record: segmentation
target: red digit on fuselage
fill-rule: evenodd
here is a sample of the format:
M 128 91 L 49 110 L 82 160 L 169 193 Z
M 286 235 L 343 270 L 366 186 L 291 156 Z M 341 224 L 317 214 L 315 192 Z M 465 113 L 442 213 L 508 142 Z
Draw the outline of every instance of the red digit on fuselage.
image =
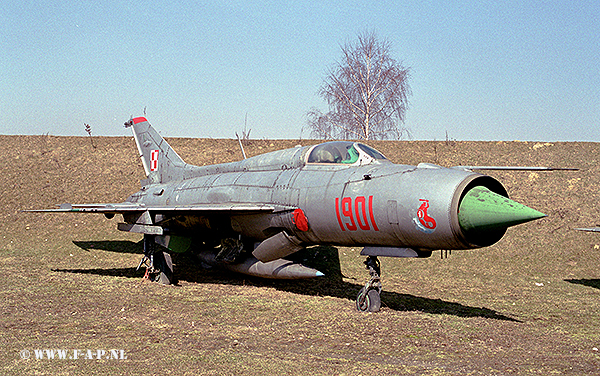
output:
M 350 223 L 346 223 L 347 229 L 351 231 L 355 231 L 358 230 L 353 217 L 352 206 L 352 199 L 349 197 L 344 197 L 346 198 L 342 198 L 341 204 L 342 208 L 342 214 L 350 219 Z
M 345 227 L 344 226 L 340 215 L 339 198 L 336 198 L 335 201 L 336 213 L 338 222 L 342 231 L 345 231 Z
M 370 228 L 367 217 L 366 210 L 366 200 L 364 196 L 358 196 L 355 200 L 355 211 L 358 224 L 359 227 L 363 230 L 370 230 Z M 362 209 L 361 211 L 359 208 L 360 206 Z M 364 223 L 363 225 L 363 221 L 364 219 Z
M 379 231 L 378 226 L 377 226 L 374 218 L 373 207 L 373 195 L 369 196 L 369 202 L 368 200 L 369 206 L 369 213 L 371 222 L 375 231 Z

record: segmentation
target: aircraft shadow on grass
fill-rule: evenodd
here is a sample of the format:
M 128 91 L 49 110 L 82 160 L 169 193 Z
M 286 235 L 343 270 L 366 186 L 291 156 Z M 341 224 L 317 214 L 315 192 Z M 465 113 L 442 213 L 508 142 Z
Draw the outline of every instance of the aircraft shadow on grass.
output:
M 143 248 L 142 241 L 138 242 L 128 241 L 73 241 L 73 244 L 82 249 L 88 251 L 93 250 L 100 250 L 113 252 L 120 253 L 136 253 L 143 254 Z
M 287 259 L 300 262 L 323 272 L 325 277 L 307 280 L 272 280 L 242 275 L 219 268 L 204 269 L 191 253 L 177 254 L 173 255 L 176 277 L 180 281 L 184 281 L 192 283 L 208 283 L 238 285 L 267 286 L 283 291 L 312 296 L 330 296 L 354 301 L 358 292 L 364 285 L 344 281 L 340 266 L 340 262 L 337 248 L 329 246 L 317 246 L 298 252 Z M 461 317 L 479 317 L 518 322 L 520 321 L 486 308 L 472 307 L 439 299 L 432 299 L 394 292 L 385 291 L 385 286 L 381 296 L 382 306 L 397 311 L 417 311 L 434 314 L 446 314 Z M 143 254 L 142 242 L 118 241 L 75 241 L 72 243 L 85 250 L 104 250 L 114 252 Z M 141 278 L 144 273 L 143 269 L 138 270 L 134 267 L 127 268 L 65 269 L 51 269 L 56 272 L 91 274 L 135 278 Z M 365 282 L 368 275 L 365 269 Z
M 565 281 L 574 284 L 578 284 L 598 289 L 600 289 L 600 279 L 565 279 Z

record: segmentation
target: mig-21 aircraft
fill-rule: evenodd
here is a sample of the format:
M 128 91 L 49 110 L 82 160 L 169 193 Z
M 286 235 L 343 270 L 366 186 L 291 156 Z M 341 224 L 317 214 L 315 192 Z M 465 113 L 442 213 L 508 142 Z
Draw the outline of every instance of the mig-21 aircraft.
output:
M 433 250 L 454 250 L 478 248 L 492 245 L 501 239 L 508 227 L 544 217 L 540 212 L 511 200 L 502 184 L 492 177 L 474 172 L 475 166 L 447 168 L 425 163 L 414 166 L 394 164 L 378 151 L 362 143 L 349 141 L 337 141 L 271 152 L 231 163 L 203 166 L 187 165 L 143 116 L 126 121 L 125 126 L 131 128 L 147 178 L 141 181 L 141 189 L 121 203 L 103 204 L 62 204 L 59 208 L 31 211 L 101 213 L 110 218 L 121 214 L 124 221 L 118 224 L 118 230 L 143 234 L 144 258 L 140 264 L 147 267 L 146 275 L 153 281 L 169 284 L 173 277 L 171 255 L 163 249 L 181 253 L 193 247 L 205 263 L 222 265 L 231 270 L 256 276 L 287 279 L 317 277 L 324 274 L 303 265 L 285 260 L 286 256 L 313 245 L 361 247 L 371 277 L 358 294 L 356 305 L 360 311 L 379 311 L 381 285 L 379 257 L 429 257 Z

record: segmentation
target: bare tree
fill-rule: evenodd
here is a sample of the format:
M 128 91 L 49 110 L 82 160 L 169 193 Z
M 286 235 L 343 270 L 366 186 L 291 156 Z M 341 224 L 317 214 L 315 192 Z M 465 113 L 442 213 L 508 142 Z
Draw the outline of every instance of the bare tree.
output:
M 343 59 L 331 70 L 318 94 L 328 102 L 330 112 L 324 114 L 316 108 L 308 112 L 308 126 L 314 136 L 327 139 L 399 139 L 408 131 L 403 127 L 410 89 L 408 84 L 409 70 L 390 56 L 391 44 L 387 41 L 379 40 L 373 31 L 359 34 L 357 43 L 347 43 L 342 47 Z
M 92 135 L 92 129 L 90 125 L 86 123 L 84 123 L 85 130 L 88 134 L 90 136 L 90 140 L 92 145 L 94 149 L 96 148 Z

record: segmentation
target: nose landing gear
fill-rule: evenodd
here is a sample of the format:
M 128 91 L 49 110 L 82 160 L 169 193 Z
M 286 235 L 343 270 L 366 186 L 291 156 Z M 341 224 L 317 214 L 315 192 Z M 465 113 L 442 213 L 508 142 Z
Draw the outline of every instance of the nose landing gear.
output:
M 368 256 L 366 261 L 364 263 L 369 271 L 370 279 L 359 292 L 356 301 L 356 306 L 359 312 L 377 312 L 380 310 L 381 304 L 380 294 L 382 290 L 382 285 L 380 277 L 380 262 L 376 256 Z

